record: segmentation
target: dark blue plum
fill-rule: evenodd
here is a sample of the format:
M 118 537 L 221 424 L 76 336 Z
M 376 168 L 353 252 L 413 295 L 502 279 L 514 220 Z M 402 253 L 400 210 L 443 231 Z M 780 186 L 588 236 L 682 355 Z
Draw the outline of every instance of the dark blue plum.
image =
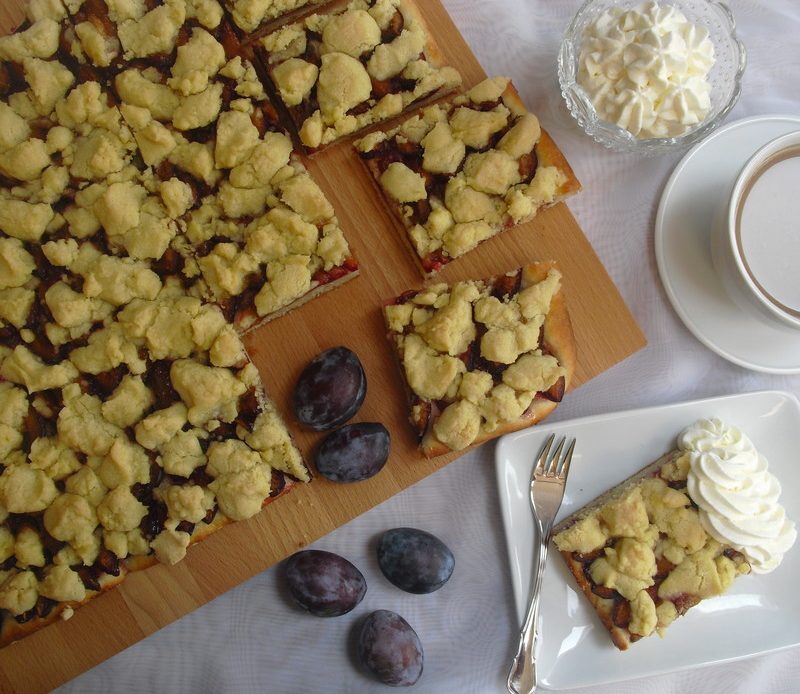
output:
M 381 537 L 377 552 L 380 569 L 389 581 L 402 590 L 416 594 L 432 593 L 442 587 L 451 578 L 455 562 L 453 553 L 444 543 L 432 534 L 418 529 L 401 527 L 386 531 Z
M 379 423 L 355 423 L 341 428 L 328 435 L 322 443 L 316 454 L 316 465 L 320 474 L 328 479 L 339 482 L 354 482 L 367 479 L 378 473 L 384 466 L 389 456 L 390 444 L 390 436 L 386 427 Z
M 349 420 L 357 413 L 363 403 L 366 394 L 367 382 L 363 367 L 357 355 L 346 347 L 335 347 L 322 352 L 309 363 L 301 374 L 295 387 L 293 398 L 293 409 L 298 420 L 307 427 L 317 431 L 324 431 L 333 429 Z
M 364 598 L 367 588 L 364 576 L 351 562 L 336 554 L 319 550 L 305 550 L 294 554 L 285 562 L 285 575 L 291 595 L 298 604 L 313 615 L 324 617 L 335 617 L 351 611 Z
M 362 664 L 383 683 L 394 686 L 412 686 L 418 681 L 422 673 L 424 661 L 424 655 L 420 639 L 412 627 L 399 614 L 386 610 L 377 610 L 367 617 L 360 631 L 357 647 L 358 657 Z

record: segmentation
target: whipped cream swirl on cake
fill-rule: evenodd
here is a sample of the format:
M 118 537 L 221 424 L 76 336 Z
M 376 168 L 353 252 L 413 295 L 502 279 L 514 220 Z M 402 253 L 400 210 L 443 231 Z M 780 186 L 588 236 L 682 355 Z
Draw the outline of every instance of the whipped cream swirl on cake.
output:
M 700 419 L 681 433 L 678 440 L 679 448 L 689 454 L 690 466 L 687 485 L 689 496 L 699 508 L 700 519 L 707 532 L 719 542 L 730 545 L 743 553 L 755 573 L 766 573 L 776 568 L 797 537 L 795 525 L 786 515 L 785 510 L 779 502 L 781 487 L 776 477 L 769 472 L 767 460 L 756 449 L 748 437 L 739 429 L 714 419 Z
M 707 29 L 689 21 L 683 13 L 672 5 L 655 2 L 644 2 L 629 10 L 618 7 L 611 7 L 586 27 L 579 59 L 578 82 L 588 94 L 599 117 L 627 130 L 640 139 L 679 136 L 701 123 L 710 109 L 710 84 L 707 77 L 714 63 L 714 46 Z

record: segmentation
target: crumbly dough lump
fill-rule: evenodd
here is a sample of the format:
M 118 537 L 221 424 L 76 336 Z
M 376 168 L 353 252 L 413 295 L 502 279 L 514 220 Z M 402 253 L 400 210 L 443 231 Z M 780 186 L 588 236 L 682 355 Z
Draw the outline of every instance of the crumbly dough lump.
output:
M 174 152 L 175 148 L 184 143 L 181 134 L 214 125 L 221 113 L 231 109 L 263 117 L 267 104 L 266 95 L 251 62 L 239 56 L 228 59 L 219 33 L 195 25 L 186 41 L 176 49 L 174 59 L 169 66 L 159 69 L 136 64 L 124 66 L 114 79 L 114 87 L 129 111 L 124 114 L 135 130 L 139 143 L 146 142 L 149 146 L 168 150 L 152 165 L 156 166 Z M 176 141 L 170 148 L 163 127 Z M 135 109 L 145 109 L 145 114 Z
M 217 0 L 164 0 L 154 3 L 146 3 L 141 0 L 107 0 L 89 3 L 84 0 L 67 0 L 71 18 L 72 30 L 68 35 L 70 52 L 73 58 L 83 64 L 90 64 L 96 67 L 115 69 L 126 61 L 168 56 L 172 53 L 181 41 L 181 31 L 187 26 L 214 30 L 221 26 L 224 12 Z
M 466 281 L 454 285 L 436 284 L 384 307 L 385 320 L 400 359 L 413 406 L 412 420 L 422 437 L 427 433 L 427 421 L 433 420 L 432 431 L 438 440 L 452 450 L 463 450 L 482 435 L 491 433 L 504 423 L 516 421 L 525 413 L 538 393 L 546 392 L 567 374 L 564 368 L 543 346 L 541 340 L 542 329 L 553 297 L 560 289 L 561 274 L 552 268 L 541 282 L 509 291 L 497 291 L 492 282 Z M 424 409 L 430 417 L 421 417 Z
M 556 201 L 561 187 L 568 179 L 556 166 L 539 166 L 536 150 L 541 134 L 538 119 L 506 96 L 511 88 L 508 78 L 494 78 L 483 82 L 450 103 L 428 107 L 392 131 L 371 133 L 355 144 L 380 186 L 388 202 L 398 213 L 408 231 L 409 237 L 427 272 L 435 271 L 448 260 L 462 255 L 505 228 L 530 220 L 540 208 Z
M 320 4 L 328 0 L 225 0 L 225 4 L 229 11 L 234 22 L 238 28 L 249 34 L 254 32 L 267 23 L 304 7 Z
M 352 0 L 346 8 L 330 14 L 315 14 L 299 22 L 282 27 L 259 41 L 259 49 L 265 52 L 271 78 L 279 95 L 289 110 L 303 144 L 308 148 L 314 150 L 368 126 L 395 116 L 424 97 L 456 88 L 462 80 L 456 70 L 442 65 L 429 55 L 432 43 L 426 29 L 403 0 Z
M 722 594 L 729 588 L 736 576 L 750 572 L 750 568 L 742 554 L 716 542 L 703 528 L 697 510 L 685 490 L 689 464 L 688 453 L 675 457 L 650 476 L 616 493 L 602 505 L 585 513 L 578 512 L 577 520 L 555 536 L 554 541 L 559 551 L 571 553 L 587 567 L 584 572 L 594 585 L 608 589 L 607 600 L 630 603 L 629 616 L 615 625 L 628 630 L 633 640 L 657 632 L 662 636 L 669 624 L 700 600 Z

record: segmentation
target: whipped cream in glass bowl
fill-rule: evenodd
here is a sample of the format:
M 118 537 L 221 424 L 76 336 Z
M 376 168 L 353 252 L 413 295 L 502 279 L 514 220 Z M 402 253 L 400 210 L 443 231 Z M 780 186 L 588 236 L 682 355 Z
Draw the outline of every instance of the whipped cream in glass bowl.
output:
M 568 108 L 579 125 L 598 142 L 612 149 L 651 155 L 684 148 L 698 141 L 718 127 L 739 98 L 747 53 L 736 35 L 733 15 L 725 3 L 712 0 L 589 0 L 580 9 L 566 31 L 558 59 L 559 82 Z
M 688 495 L 697 506 L 702 525 L 713 538 L 742 552 L 749 562 L 754 573 L 768 573 L 776 568 L 797 538 L 796 524 L 787 517 L 784 508 L 779 501 L 781 486 L 776 477 L 769 472 L 767 460 L 756 449 L 748 437 L 739 428 L 724 423 L 716 418 L 699 420 L 684 430 L 678 438 L 678 448 L 689 455 L 689 468 L 687 487 Z

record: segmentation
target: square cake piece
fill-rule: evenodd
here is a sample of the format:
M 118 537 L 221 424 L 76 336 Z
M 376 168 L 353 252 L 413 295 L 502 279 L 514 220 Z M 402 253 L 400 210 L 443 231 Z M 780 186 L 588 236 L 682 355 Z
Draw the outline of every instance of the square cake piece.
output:
M 480 243 L 505 229 L 529 221 L 541 208 L 554 204 L 579 190 L 580 186 L 565 158 L 547 133 L 541 130 L 538 119 L 525 108 L 510 80 L 501 77 L 487 80 L 449 102 L 428 107 L 392 131 L 371 133 L 356 143 L 356 147 L 396 218 L 405 228 L 415 256 L 426 274 L 435 273 L 447 263 L 473 249 Z
M 661 635 L 672 622 L 702 600 L 725 592 L 737 576 L 751 571 L 744 553 L 714 539 L 705 529 L 696 505 L 687 493 L 690 454 L 677 449 L 656 461 L 559 524 L 554 530 L 554 542 L 581 590 L 597 613 L 618 649 L 626 650 L 631 643 L 657 632 Z
M 219 304 L 240 332 L 248 330 L 357 275 L 357 267 L 332 206 L 293 151 L 292 142 L 283 129 L 252 64 L 242 52 L 220 9 L 183 0 L 165 0 L 148 11 L 129 18 L 109 9 L 102 0 L 84 0 L 73 19 L 79 26 L 95 20 L 119 51 L 104 72 L 114 89 L 116 120 L 124 128 L 136 156 L 128 157 L 139 170 L 117 175 L 111 184 L 100 181 L 76 194 L 64 213 L 72 233 L 84 238 L 102 228 L 112 250 L 150 261 L 157 272 L 181 276 L 194 294 Z M 168 39 L 154 45 L 143 39 L 155 20 L 163 22 Z M 71 97 L 78 105 L 91 101 L 87 88 Z M 93 119 L 105 124 L 111 117 Z M 90 50 L 84 58 L 95 60 Z
M 256 53 L 262 57 L 274 87 L 299 135 L 300 142 L 311 152 L 368 126 L 398 115 L 414 103 L 454 89 L 462 82 L 458 71 L 444 65 L 443 57 L 434 42 L 417 7 L 409 0 L 353 0 L 346 7 L 330 13 L 315 14 L 265 36 L 255 44 Z
M 519 270 L 487 280 L 458 282 L 452 286 L 437 284 L 418 291 L 409 291 L 383 307 L 390 339 L 401 366 L 411 410 L 410 418 L 426 458 L 465 448 L 542 421 L 561 400 L 575 369 L 575 346 L 567 309 L 560 289 L 561 275 L 552 263 L 534 263 Z

